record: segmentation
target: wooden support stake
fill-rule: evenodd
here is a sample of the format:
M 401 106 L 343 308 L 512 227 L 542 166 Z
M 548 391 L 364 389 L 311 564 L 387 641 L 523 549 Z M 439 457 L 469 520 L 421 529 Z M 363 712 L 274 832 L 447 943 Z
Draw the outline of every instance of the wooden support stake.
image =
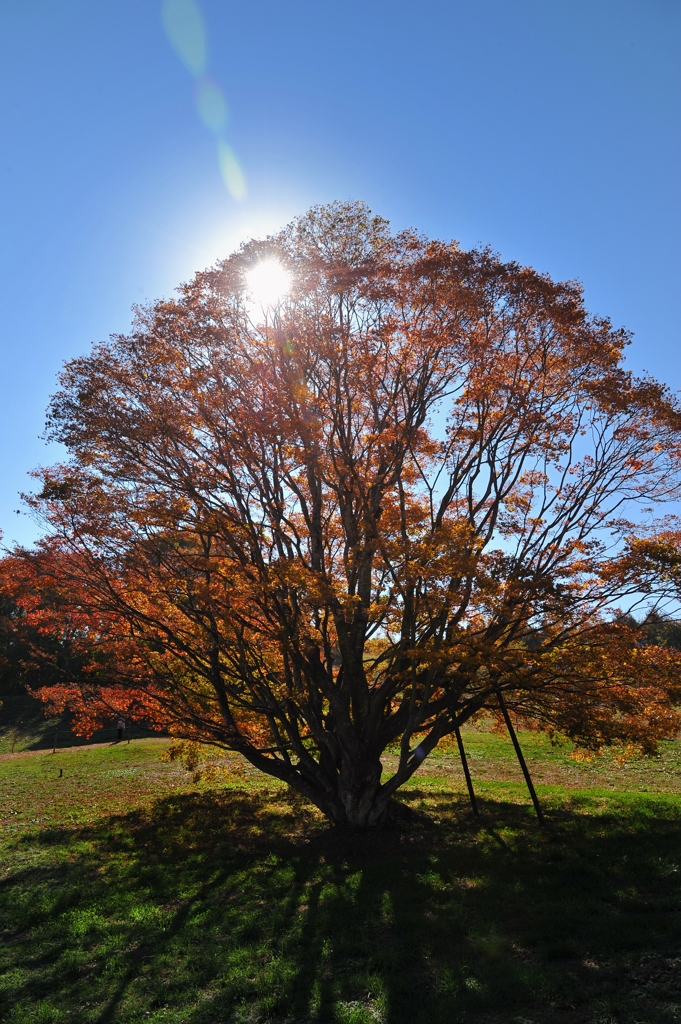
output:
M 455 732 L 460 756 L 465 777 L 469 796 L 473 812 L 476 816 L 479 816 L 479 810 L 473 787 L 467 759 L 460 731 L 456 726 Z
M 500 707 L 517 755 L 540 825 L 544 826 L 545 820 L 530 774 L 521 749 L 504 700 L 501 691 L 497 691 L 497 695 Z

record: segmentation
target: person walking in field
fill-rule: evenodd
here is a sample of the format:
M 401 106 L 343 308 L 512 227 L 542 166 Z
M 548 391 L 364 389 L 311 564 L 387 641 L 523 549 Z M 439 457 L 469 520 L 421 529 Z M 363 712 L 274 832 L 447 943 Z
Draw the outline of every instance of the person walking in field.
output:
M 119 718 L 117 724 L 117 738 L 119 742 L 123 739 L 123 735 L 126 725 L 124 718 Z

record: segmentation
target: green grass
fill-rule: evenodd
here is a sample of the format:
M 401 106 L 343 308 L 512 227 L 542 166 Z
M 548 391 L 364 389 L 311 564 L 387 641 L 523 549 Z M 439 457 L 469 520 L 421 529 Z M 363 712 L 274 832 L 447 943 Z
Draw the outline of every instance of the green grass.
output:
M 454 750 L 445 750 L 428 760 L 401 798 L 418 813 L 399 826 L 368 835 L 331 830 L 312 808 L 258 774 L 237 770 L 226 787 L 194 786 L 177 764 L 160 762 L 163 740 L 0 759 L 0 1022 L 113 1022 L 146 1021 L 183 1024 L 329 1021 L 338 1024 L 448 1024 L 452 1022 L 564 1024 L 670 1024 L 681 1016 L 681 743 L 665 744 L 662 757 L 651 762 L 575 764 L 567 747 L 554 748 L 540 737 L 521 736 L 550 824 L 538 829 L 507 738 L 470 730 L 465 736 L 483 812 L 478 822 L 469 811 Z

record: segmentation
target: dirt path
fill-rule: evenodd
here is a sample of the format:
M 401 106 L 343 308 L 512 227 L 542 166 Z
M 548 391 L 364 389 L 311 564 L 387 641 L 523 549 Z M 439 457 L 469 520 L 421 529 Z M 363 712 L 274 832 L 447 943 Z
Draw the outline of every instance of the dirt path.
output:
M 95 749 L 100 749 L 122 745 L 127 747 L 128 741 L 124 739 L 120 741 L 116 740 L 110 742 L 76 745 L 65 747 L 56 747 L 56 754 L 63 754 L 76 751 L 81 751 Z M 0 754 L 0 761 L 6 761 L 30 757 L 43 756 L 52 756 L 53 751 L 49 749 L 40 749 L 36 750 L 30 750 Z M 140 739 L 133 739 L 129 742 L 134 745 L 142 742 L 147 743 L 158 744 L 168 742 L 168 737 L 145 737 Z

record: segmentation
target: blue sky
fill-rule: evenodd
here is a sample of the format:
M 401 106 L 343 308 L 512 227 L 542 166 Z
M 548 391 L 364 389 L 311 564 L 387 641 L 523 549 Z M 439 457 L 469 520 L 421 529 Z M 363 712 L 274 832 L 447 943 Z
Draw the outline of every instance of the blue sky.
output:
M 0 526 L 7 542 L 32 540 L 37 530 L 27 517 L 15 514 L 31 468 L 59 456 L 39 439 L 47 401 L 62 362 L 129 324 L 131 304 L 169 294 L 179 282 L 233 250 L 242 239 L 272 231 L 315 202 L 361 198 L 398 228 L 411 225 L 433 236 L 490 244 L 505 256 L 584 283 L 589 308 L 636 332 L 628 361 L 681 389 L 678 316 L 680 265 L 681 2 L 675 0 L 421 0 L 420 4 L 381 0 L 252 0 L 239 4 L 220 0 L 165 0 L 144 0 L 0 0 L 0 267 L 2 372 L 0 376 Z

